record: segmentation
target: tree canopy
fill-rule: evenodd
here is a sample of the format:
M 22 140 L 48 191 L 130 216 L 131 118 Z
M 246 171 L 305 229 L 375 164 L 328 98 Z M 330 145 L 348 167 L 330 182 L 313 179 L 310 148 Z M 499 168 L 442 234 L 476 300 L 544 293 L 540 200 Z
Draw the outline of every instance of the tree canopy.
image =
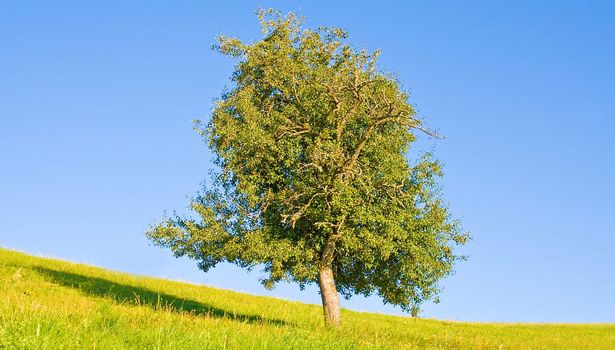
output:
M 258 12 L 264 38 L 252 43 L 245 43 L 237 38 L 220 36 L 216 50 L 237 60 L 232 77 L 232 85 L 217 101 L 208 122 L 195 122 L 195 127 L 211 149 L 217 169 L 211 186 L 206 187 L 189 203 L 195 215 L 187 217 L 174 215 L 149 230 L 147 235 L 157 245 L 170 248 L 176 256 L 186 256 L 197 261 L 200 268 L 206 271 L 222 261 L 248 268 L 263 266 L 266 276 L 262 281 L 269 289 L 278 281 L 298 282 L 301 286 L 318 282 L 324 295 L 330 287 L 345 296 L 377 294 L 384 301 L 416 314 L 423 300 L 437 300 L 439 280 L 451 273 L 455 261 L 461 258 L 454 252 L 454 246 L 465 243 L 467 236 L 450 214 L 442 199 L 437 181 L 442 174 L 441 164 L 429 153 L 416 154 L 411 162 L 406 158 L 418 133 L 435 136 L 417 116 L 398 80 L 377 67 L 378 51 L 371 53 L 353 48 L 346 40 L 347 32 L 337 28 L 303 29 L 303 20 L 292 14 L 284 15 L 272 10 Z M 323 287 L 323 276 L 330 278 L 330 285 Z

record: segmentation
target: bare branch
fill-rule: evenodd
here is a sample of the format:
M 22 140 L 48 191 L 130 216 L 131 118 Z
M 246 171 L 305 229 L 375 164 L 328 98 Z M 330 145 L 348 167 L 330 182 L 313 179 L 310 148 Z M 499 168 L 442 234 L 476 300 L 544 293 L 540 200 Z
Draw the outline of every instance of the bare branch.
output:
M 422 127 L 419 125 L 414 125 L 410 127 L 413 128 L 420 130 L 429 136 L 433 137 L 437 139 L 444 139 L 446 138 L 442 135 L 441 135 L 435 131 Z

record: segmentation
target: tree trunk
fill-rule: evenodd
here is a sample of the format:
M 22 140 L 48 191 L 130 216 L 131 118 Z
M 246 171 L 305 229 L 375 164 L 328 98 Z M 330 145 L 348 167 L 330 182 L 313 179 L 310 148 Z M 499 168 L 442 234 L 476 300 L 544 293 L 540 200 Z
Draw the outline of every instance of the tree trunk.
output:
M 341 319 L 340 312 L 339 297 L 335 286 L 333 272 L 331 265 L 320 269 L 318 275 L 318 280 L 322 301 L 325 321 L 326 325 L 335 328 L 339 328 Z

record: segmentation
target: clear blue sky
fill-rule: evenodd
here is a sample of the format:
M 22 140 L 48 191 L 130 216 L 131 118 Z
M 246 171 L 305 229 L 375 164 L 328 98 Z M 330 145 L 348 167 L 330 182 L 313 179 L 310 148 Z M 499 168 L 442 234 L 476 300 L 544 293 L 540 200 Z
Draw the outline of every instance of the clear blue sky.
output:
M 448 203 L 475 239 L 463 250 L 471 259 L 458 265 L 456 274 L 443 282 L 442 303 L 425 305 L 424 317 L 477 321 L 578 322 L 615 322 L 615 3 L 606 1 L 412 2 L 230 2 L 177 1 L 165 2 L 1 1 L 0 6 L 0 246 L 142 274 L 167 277 L 249 292 L 317 303 L 320 299 L 314 287 L 302 292 L 294 285 L 282 285 L 269 292 L 258 284 L 259 271 L 248 273 L 225 264 L 204 275 L 190 261 L 173 259 L 169 251 L 150 246 L 142 233 L 168 210 L 185 211 L 188 197 L 194 195 L 210 169 L 210 155 L 190 125 L 193 118 L 207 118 L 213 101 L 229 83 L 233 62 L 210 50 L 216 34 L 223 33 L 254 41 L 261 36 L 254 10 L 271 6 L 307 16 L 307 26 L 334 25 L 347 29 L 355 46 L 382 50 L 381 67 L 399 76 L 426 124 L 449 137 L 443 141 L 421 141 L 421 148 L 432 149 L 445 164 L 446 176 L 442 182 Z M 377 299 L 355 298 L 342 302 L 345 308 L 401 314 Z

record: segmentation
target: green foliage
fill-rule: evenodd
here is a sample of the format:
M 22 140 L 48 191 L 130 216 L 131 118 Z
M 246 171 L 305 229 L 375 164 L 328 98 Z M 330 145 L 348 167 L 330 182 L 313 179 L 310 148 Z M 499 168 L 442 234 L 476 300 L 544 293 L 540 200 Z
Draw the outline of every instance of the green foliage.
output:
M 236 38 L 221 36 L 216 50 L 237 60 L 232 87 L 217 101 L 209 123 L 196 122 L 196 127 L 213 152 L 219 171 L 214 177 L 213 185 L 193 200 L 190 206 L 199 219 L 175 216 L 152 228 L 147 235 L 157 244 L 171 249 L 176 256 L 189 256 L 205 271 L 223 261 L 249 268 L 263 264 L 268 275 L 262 282 L 269 288 L 279 281 L 295 281 L 302 286 L 316 281 L 318 270 L 325 267 L 333 268 L 337 290 L 345 296 L 378 294 L 385 302 L 397 305 L 415 314 L 423 300 L 434 299 L 438 291 L 437 281 L 450 273 L 456 259 L 453 248 L 467 239 L 440 199 L 436 180 L 442 173 L 440 164 L 428 153 L 409 163 L 406 158 L 417 131 L 436 135 L 422 126 L 398 81 L 377 69 L 378 52 L 357 51 L 345 42 L 346 32 L 335 28 L 303 29 L 301 20 L 291 14 L 284 16 L 270 10 L 258 12 L 264 38 L 248 45 Z
M 615 348 L 615 325 L 498 324 L 450 322 L 364 313 L 342 310 L 345 321 L 342 329 L 328 330 L 317 317 L 323 313 L 319 306 L 250 295 L 166 280 L 140 277 L 62 261 L 34 257 L 0 248 L 0 349 L 244 349 L 514 349 L 581 349 L 594 350 Z

